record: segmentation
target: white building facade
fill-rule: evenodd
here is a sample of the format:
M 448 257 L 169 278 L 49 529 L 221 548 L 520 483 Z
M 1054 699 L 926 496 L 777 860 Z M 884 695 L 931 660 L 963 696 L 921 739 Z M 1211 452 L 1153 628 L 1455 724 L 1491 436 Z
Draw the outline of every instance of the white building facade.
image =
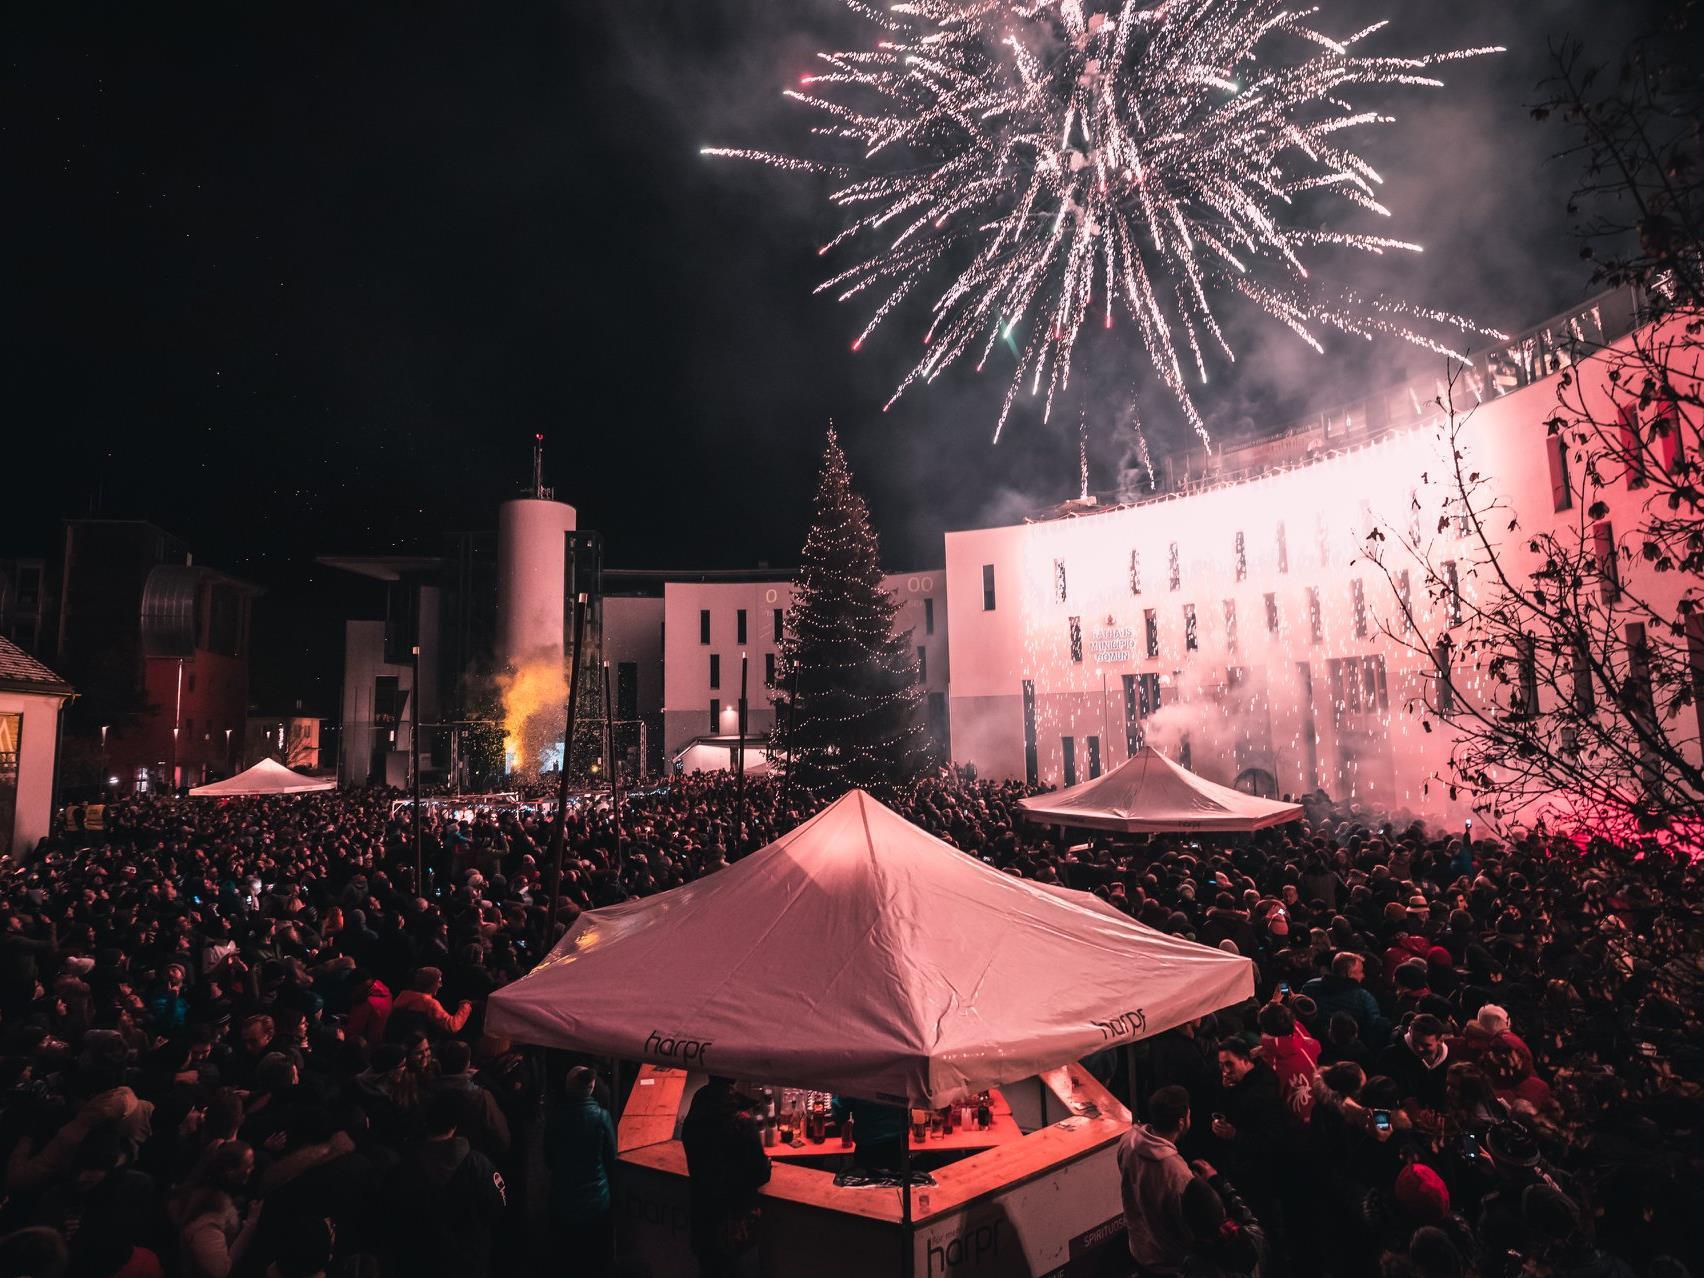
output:
M 742 652 L 747 658 L 747 735 L 765 735 L 775 724 L 775 681 L 785 616 L 792 599 L 792 582 L 760 574 L 707 574 L 698 579 L 666 581 L 663 596 L 663 718 L 666 756 L 671 758 L 698 737 L 737 735 Z M 949 668 L 945 574 L 939 569 L 884 575 L 884 586 L 899 602 L 895 632 L 911 631 L 931 734 L 941 749 L 947 749 L 947 700 Z
M 1447 772 L 1452 741 L 1450 722 L 1424 710 L 1438 701 L 1434 665 L 1392 636 L 1410 633 L 1397 594 L 1406 593 L 1424 635 L 1455 602 L 1426 590 L 1425 569 L 1396 548 L 1417 537 L 1448 576 L 1475 559 L 1469 531 L 1438 481 L 1451 466 L 1447 417 L 1434 402 L 1443 388 L 1410 385 L 1224 459 L 1221 472 L 1197 476 L 1181 491 L 1106 510 L 1077 504 L 1064 518 L 947 534 L 945 560 L 952 676 L 949 701 L 954 759 L 987 774 L 1069 785 L 1116 766 L 1142 744 L 1152 744 L 1211 780 L 1261 793 L 1298 794 L 1320 789 L 1369 809 L 1458 818 L 1465 810 L 1435 778 Z M 1615 337 L 1611 297 L 1523 336 L 1469 368 L 1453 389 L 1466 466 L 1488 477 L 1514 526 L 1497 530 L 1507 562 L 1520 569 L 1531 532 L 1547 527 L 1609 538 L 1637 523 L 1641 492 L 1613 482 L 1597 495 L 1609 509 L 1587 515 L 1568 491 L 1567 459 L 1546 424 L 1555 413 L 1559 369 L 1614 413 L 1601 355 L 1571 365 L 1567 336 L 1598 342 Z M 1634 586 L 1657 614 L 1678 608 L 1680 581 L 1651 575 Z M 1464 571 L 1454 585 L 1459 599 L 1473 600 L 1490 585 Z M 1696 422 L 1682 447 L 1698 447 Z
M 72 691 L 57 675 L 6 639 L 0 636 L 0 859 L 27 854 L 52 829 L 55 767 L 60 739 L 60 713 Z

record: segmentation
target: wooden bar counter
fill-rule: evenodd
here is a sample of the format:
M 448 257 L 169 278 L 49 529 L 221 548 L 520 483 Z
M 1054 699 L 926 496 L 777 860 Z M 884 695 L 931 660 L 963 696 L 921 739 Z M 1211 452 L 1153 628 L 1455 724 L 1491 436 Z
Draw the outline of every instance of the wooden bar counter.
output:
M 1049 1278 L 1122 1272 L 1127 1263 L 1115 1146 L 1132 1123 L 1129 1111 L 1079 1066 L 1069 1065 L 1001 1089 L 1011 1114 L 1000 1115 L 999 1133 L 968 1132 L 982 1147 L 932 1171 L 935 1185 L 913 1187 L 910 1238 L 903 1235 L 900 1193 L 897 1188 L 835 1186 L 833 1171 L 802 1165 L 801 1156 L 828 1163 L 848 1154 L 835 1138 L 772 1158 L 772 1179 L 763 1192 L 761 1239 L 753 1271 L 770 1278 L 900 1275 L 906 1246 L 912 1250 L 918 1278 Z M 618 1126 L 618 1229 L 623 1253 L 645 1258 L 659 1277 L 697 1273 L 690 1251 L 686 1165 L 679 1127 L 703 1076 L 647 1064 L 642 1067 Z M 934 1159 L 954 1151 L 938 1139 L 913 1146 Z

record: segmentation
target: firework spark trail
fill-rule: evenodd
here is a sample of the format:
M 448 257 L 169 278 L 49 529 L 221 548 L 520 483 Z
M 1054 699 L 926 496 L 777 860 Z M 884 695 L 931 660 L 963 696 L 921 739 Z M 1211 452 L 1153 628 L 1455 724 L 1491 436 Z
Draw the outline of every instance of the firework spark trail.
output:
M 1389 217 L 1376 195 L 1382 176 L 1343 143 L 1347 132 L 1391 118 L 1348 102 L 1353 90 L 1369 86 L 1439 86 L 1433 67 L 1500 49 L 1465 49 L 1413 57 L 1365 56 L 1354 51 L 1382 22 L 1339 40 L 1309 25 L 1317 10 L 1288 10 L 1280 0 L 1161 0 L 1144 9 L 1134 0 L 1093 0 L 911 0 L 879 9 L 860 0 L 846 2 L 881 32 L 870 49 L 819 54 L 827 69 L 785 92 L 825 118 L 813 131 L 854 155 L 826 161 L 749 149 L 705 148 L 705 153 L 829 175 L 841 183 L 830 198 L 851 220 L 821 251 L 869 245 L 819 287 L 846 301 L 874 289 L 875 305 L 852 347 L 857 350 L 909 294 L 934 292 L 924 352 L 888 402 L 968 357 L 980 372 L 998 343 L 1015 352 L 1016 364 L 993 435 L 997 441 L 1020 392 L 1044 396 L 1044 421 L 1069 379 L 1081 330 L 1092 320 L 1106 329 L 1127 316 L 1151 367 L 1205 443 L 1209 438 L 1188 384 L 1207 377 L 1204 344 L 1235 358 L 1214 308 L 1217 296 L 1240 296 L 1321 350 L 1316 329 L 1395 336 L 1432 350 L 1459 354 L 1412 323 L 1501 337 L 1460 315 L 1318 288 L 1302 258 L 1304 251 L 1417 252 L 1421 246 L 1391 237 L 1291 225 L 1296 198 L 1327 199 Z

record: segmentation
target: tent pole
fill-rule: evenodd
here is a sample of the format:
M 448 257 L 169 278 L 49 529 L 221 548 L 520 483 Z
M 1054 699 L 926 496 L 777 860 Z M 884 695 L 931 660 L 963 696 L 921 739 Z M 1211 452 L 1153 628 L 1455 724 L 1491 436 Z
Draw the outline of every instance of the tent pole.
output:
M 911 1108 L 908 1101 L 905 1113 L 905 1120 L 901 1143 L 900 1175 L 901 1185 L 901 1231 L 902 1255 L 901 1278 L 914 1278 L 915 1266 L 915 1250 L 912 1235 L 913 1222 L 910 1149 L 912 1126 Z
M 587 597 L 584 593 L 576 596 L 573 608 L 573 643 L 567 704 L 565 712 L 565 733 L 559 777 L 557 809 L 551 838 L 555 877 L 550 918 L 553 929 L 560 916 L 560 903 L 563 892 L 566 811 L 569 795 L 569 765 L 571 758 L 578 694 Z

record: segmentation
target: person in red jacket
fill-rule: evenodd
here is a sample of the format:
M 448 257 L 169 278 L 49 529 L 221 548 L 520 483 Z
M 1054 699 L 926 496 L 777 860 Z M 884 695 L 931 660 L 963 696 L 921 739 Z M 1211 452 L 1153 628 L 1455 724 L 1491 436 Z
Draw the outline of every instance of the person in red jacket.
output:
M 1310 1120 L 1314 1101 L 1313 1086 L 1322 1046 L 1295 1018 L 1290 1008 L 1282 1003 L 1274 1002 L 1261 1007 L 1256 1021 L 1262 1032 L 1258 1054 L 1278 1075 L 1280 1093 L 1288 1111 L 1297 1122 L 1305 1124 Z
M 354 975 L 355 998 L 347 1017 L 346 1032 L 351 1037 L 360 1037 L 370 1048 L 384 1041 L 385 1027 L 392 1011 L 393 997 L 387 986 L 375 976 L 357 971 Z
M 436 967 L 426 966 L 416 970 L 410 982 L 411 988 L 403 992 L 395 998 L 392 1013 L 399 1016 L 405 1013 L 424 1020 L 434 1034 L 457 1033 L 466 1025 L 472 1010 L 472 1004 L 465 1000 L 460 1002 L 454 1015 L 446 1010 L 436 997 L 443 984 L 442 972 Z

